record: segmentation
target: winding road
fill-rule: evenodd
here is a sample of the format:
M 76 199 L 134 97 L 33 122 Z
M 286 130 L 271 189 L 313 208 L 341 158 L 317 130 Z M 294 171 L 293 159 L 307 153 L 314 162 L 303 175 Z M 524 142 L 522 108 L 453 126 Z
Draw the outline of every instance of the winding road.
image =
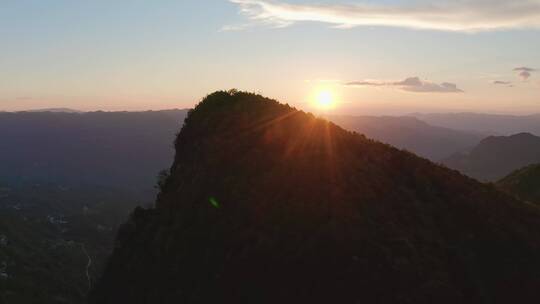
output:
M 84 253 L 87 257 L 88 258 L 88 262 L 86 266 L 86 275 L 88 282 L 88 288 L 87 293 L 89 293 L 91 289 L 92 285 L 91 276 L 90 278 L 89 270 L 92 264 L 92 260 L 85 247 L 84 243 L 80 243 L 81 245 L 81 247 Z

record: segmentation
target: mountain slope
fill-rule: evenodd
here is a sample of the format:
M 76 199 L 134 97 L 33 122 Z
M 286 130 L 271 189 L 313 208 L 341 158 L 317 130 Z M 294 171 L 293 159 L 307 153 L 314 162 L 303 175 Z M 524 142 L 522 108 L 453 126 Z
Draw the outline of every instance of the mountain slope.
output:
M 189 114 L 176 142 L 176 156 L 169 176 L 164 182 L 154 210 L 136 209 L 129 222 L 120 230 L 115 251 L 99 284 L 93 293 L 91 303 L 507 303 L 511 302 L 532 303 L 540 297 L 540 213 L 537 208 L 515 200 L 495 189 L 410 154 L 346 131 L 328 122 L 257 95 L 234 92 L 217 92 L 209 96 Z
M 460 151 L 468 150 L 478 144 L 483 137 L 477 134 L 432 126 L 420 120 L 413 117 L 395 117 L 385 116 L 381 117 L 371 116 L 329 116 L 328 119 L 340 126 L 344 128 L 367 136 L 403 149 L 406 149 L 416 154 L 434 161 L 438 161 Z
M 511 173 L 513 171 L 528 165 L 536 163 L 540 163 L 540 138 L 529 133 L 522 133 L 509 136 L 492 136 L 483 140 L 467 154 L 456 154 L 442 161 L 442 163 L 465 174 L 480 180 L 489 181 L 496 181 Z
M 500 187 L 515 195 L 519 198 L 528 201 L 540 204 L 540 164 L 535 164 L 520 169 L 513 172 L 509 175 L 502 179 L 497 183 Z
M 15 181 L 43 181 L 61 184 L 92 184 L 110 187 L 122 187 L 132 190 L 151 190 L 158 172 L 169 166 L 174 154 L 172 144 L 174 137 L 188 110 L 168 110 L 170 111 L 65 113 L 43 112 L 0 113 L 0 180 Z

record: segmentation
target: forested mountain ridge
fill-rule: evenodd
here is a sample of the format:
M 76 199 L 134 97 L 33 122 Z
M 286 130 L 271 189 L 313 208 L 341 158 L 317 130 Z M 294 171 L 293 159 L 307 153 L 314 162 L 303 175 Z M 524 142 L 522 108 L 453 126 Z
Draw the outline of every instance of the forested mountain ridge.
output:
M 137 209 L 119 233 L 116 247 L 101 281 L 92 294 L 92 303 L 396 303 L 535 303 L 540 295 L 540 213 L 538 208 L 514 199 L 491 186 L 482 184 L 411 154 L 346 131 L 329 122 L 257 95 L 239 92 L 217 92 L 208 96 L 190 112 L 176 141 L 176 155 L 168 178 L 163 179 L 155 209 Z
M 529 133 L 521 133 L 508 136 L 492 136 L 488 137 L 483 140 L 469 152 L 465 153 L 458 153 L 441 161 L 442 163 L 467 175 L 483 181 L 496 181 L 504 177 L 514 171 L 531 164 L 540 163 L 540 138 Z
M 520 169 L 513 172 L 509 175 L 497 182 L 498 186 L 515 195 L 520 199 L 535 203 L 540 205 L 540 164 L 534 164 Z

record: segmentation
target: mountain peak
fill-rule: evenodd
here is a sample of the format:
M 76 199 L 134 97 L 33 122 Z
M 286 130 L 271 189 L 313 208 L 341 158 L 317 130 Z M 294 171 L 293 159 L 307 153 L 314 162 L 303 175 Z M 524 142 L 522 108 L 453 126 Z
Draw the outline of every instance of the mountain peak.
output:
M 517 138 L 532 139 L 530 138 L 540 139 L 540 137 L 538 137 L 528 132 L 522 132 L 510 136 L 510 137 Z
M 176 140 L 176 155 L 168 177 L 163 181 L 155 209 L 138 209 L 119 233 L 118 244 L 103 277 L 92 296 L 93 303 L 331 303 L 373 302 L 382 303 L 479 303 L 487 298 L 502 302 L 513 300 L 532 303 L 538 294 L 538 282 L 533 280 L 539 272 L 539 243 L 536 234 L 540 226 L 540 215 L 537 210 L 487 186 L 413 155 L 344 130 L 331 123 L 259 95 L 233 91 L 212 93 L 190 112 Z

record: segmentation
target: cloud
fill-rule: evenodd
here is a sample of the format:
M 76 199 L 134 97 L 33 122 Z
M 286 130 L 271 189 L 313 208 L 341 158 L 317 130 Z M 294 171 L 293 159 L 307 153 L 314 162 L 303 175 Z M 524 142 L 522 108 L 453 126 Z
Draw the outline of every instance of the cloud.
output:
M 250 25 L 248 24 L 240 24 L 236 25 L 226 25 L 221 27 L 220 32 L 229 32 L 238 31 L 242 31 L 250 27 Z
M 512 69 L 515 71 L 524 71 L 531 72 L 536 71 L 536 69 L 527 67 L 520 67 Z
M 526 81 L 531 77 L 531 73 L 537 70 L 532 68 L 526 67 L 517 67 L 519 68 L 515 68 L 512 70 L 520 73 L 518 73 L 519 79 L 520 77 L 522 81 Z
M 349 86 L 386 86 L 389 84 L 385 83 L 381 83 L 368 81 L 352 81 L 354 82 L 349 82 L 344 85 Z
M 463 92 L 462 90 L 458 89 L 456 84 L 446 82 L 439 84 L 434 83 L 420 80 L 418 77 L 411 77 L 399 82 L 393 84 L 397 86 L 400 86 L 402 90 L 413 92 L 437 92 L 450 93 Z
M 513 83 L 509 81 L 493 81 L 492 84 L 501 86 L 514 87 Z
M 238 6 L 241 13 L 254 21 L 277 27 L 284 27 L 301 22 L 317 22 L 329 24 L 338 28 L 350 28 L 360 26 L 387 26 L 420 29 L 467 32 L 531 28 L 540 29 L 540 0 L 445 0 L 435 1 L 421 0 L 400 2 L 404 4 L 376 4 L 372 1 L 361 1 L 357 4 L 293 4 L 285 1 L 257 0 L 228 0 Z
M 464 90 L 459 89 L 455 83 L 444 82 L 440 84 L 422 80 L 418 77 L 409 77 L 404 80 L 395 82 L 367 81 L 357 81 L 349 82 L 344 85 L 349 86 L 374 86 L 379 87 L 383 86 L 392 87 L 397 87 L 403 91 L 423 93 L 460 93 Z

